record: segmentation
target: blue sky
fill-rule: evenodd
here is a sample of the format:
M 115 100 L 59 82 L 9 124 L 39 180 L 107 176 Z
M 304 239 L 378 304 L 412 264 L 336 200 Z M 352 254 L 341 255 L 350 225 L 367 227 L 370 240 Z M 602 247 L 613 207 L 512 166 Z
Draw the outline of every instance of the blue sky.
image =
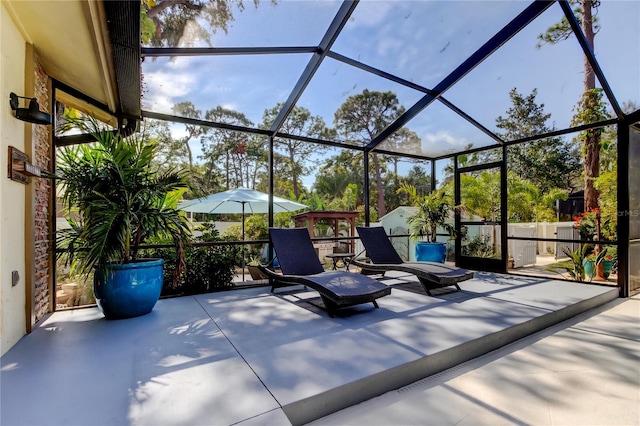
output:
M 361 1 L 332 50 L 429 88 L 435 85 L 511 19 L 530 3 L 520 1 Z M 490 130 L 495 130 L 495 119 L 510 106 L 508 91 L 514 87 L 527 96 L 536 87 L 539 101 L 552 116 L 551 126 L 562 128 L 569 126 L 574 107 L 582 91 L 582 53 L 576 40 L 572 38 L 555 45 L 536 48 L 537 36 L 562 17 L 560 6 L 556 4 L 443 95 Z M 148 60 L 143 65 L 145 87 L 144 108 L 171 114 L 171 105 L 189 99 L 203 111 L 220 105 L 243 112 L 255 123 L 261 123 L 263 111 L 286 99 L 311 56 L 304 54 L 185 58 Z M 310 46 L 318 43 L 339 7 L 341 2 L 280 0 L 276 6 L 263 0 L 256 10 L 249 1 L 244 12 L 237 11 L 227 34 L 219 32 L 212 37 L 213 46 Z M 598 12 L 601 28 L 595 42 L 596 56 L 619 102 L 633 101 L 640 105 L 640 2 L 603 0 Z M 364 89 L 396 92 L 401 104 L 408 108 L 424 94 L 327 58 L 298 103 L 331 124 L 335 110 L 351 95 L 360 93 Z M 491 144 L 492 140 L 439 103 L 433 103 L 407 125 L 422 138 L 423 153 L 437 155 L 458 150 L 470 143 L 477 147 Z M 201 41 L 184 39 L 182 46 L 204 45 Z M 313 177 L 304 181 L 308 186 Z

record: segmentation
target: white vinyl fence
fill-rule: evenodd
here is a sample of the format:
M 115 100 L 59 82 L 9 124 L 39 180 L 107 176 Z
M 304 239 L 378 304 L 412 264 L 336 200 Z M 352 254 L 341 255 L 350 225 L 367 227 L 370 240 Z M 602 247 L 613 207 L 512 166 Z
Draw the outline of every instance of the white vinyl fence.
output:
M 537 255 L 554 255 L 556 259 L 563 259 L 568 257 L 562 252 L 561 246 L 565 246 L 574 251 L 579 249 L 580 243 L 560 243 L 541 241 L 508 240 L 508 253 L 514 260 L 514 268 L 537 264 Z M 579 233 L 573 226 L 573 222 L 562 222 L 548 223 L 513 223 L 507 225 L 508 236 L 522 238 L 579 239 Z M 411 251 L 413 247 L 408 238 L 392 237 L 392 241 L 398 252 L 403 259 L 414 260 Z M 497 249 L 500 250 L 500 227 L 492 225 L 486 225 L 476 228 L 478 233 L 487 236 L 488 243 L 493 244 L 495 239 Z M 408 234 L 408 229 L 399 227 L 392 230 L 390 234 Z M 355 254 L 361 253 L 364 249 L 359 239 L 355 241 Z
M 514 259 L 514 263 L 513 267 L 516 268 L 528 265 L 532 265 L 536 264 L 537 248 L 537 241 L 509 240 L 508 243 L 508 254 Z M 537 228 L 535 224 L 508 224 L 507 228 L 509 237 L 530 238 L 536 238 L 537 234 Z
M 561 239 L 580 239 L 579 231 L 573 227 L 573 222 L 559 222 L 556 227 L 556 238 Z M 562 242 L 556 243 L 555 254 L 555 259 L 565 259 L 569 257 L 562 251 L 561 247 L 563 246 L 574 252 L 580 249 L 580 243 L 573 243 Z

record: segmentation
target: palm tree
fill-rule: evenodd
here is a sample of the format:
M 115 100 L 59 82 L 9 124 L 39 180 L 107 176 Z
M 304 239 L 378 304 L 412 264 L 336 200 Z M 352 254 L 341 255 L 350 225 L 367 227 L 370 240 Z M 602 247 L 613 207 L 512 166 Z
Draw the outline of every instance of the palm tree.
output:
M 71 119 L 70 123 L 82 131 L 90 134 L 96 139 L 95 143 L 63 148 L 58 155 L 55 177 L 62 186 L 62 204 L 66 211 L 71 228 L 60 233 L 58 237 L 60 247 L 67 249 L 69 262 L 82 274 L 90 274 L 96 267 L 106 271 L 108 263 L 125 264 L 135 262 L 138 257 L 140 245 L 149 238 L 169 238 L 173 240 L 177 252 L 178 260 L 174 278 L 179 276 L 184 267 L 183 246 L 190 234 L 186 218 L 176 207 L 181 194 L 187 190 L 186 174 L 171 170 L 157 170 L 152 167 L 152 161 L 157 152 L 156 142 L 142 139 L 138 134 L 125 138 L 116 132 L 103 128 L 94 118 Z

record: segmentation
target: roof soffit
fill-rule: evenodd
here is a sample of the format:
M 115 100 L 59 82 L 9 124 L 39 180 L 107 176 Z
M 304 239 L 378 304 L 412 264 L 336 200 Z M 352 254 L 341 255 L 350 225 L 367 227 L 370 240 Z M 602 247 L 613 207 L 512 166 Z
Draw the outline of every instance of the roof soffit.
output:
M 28 1 L 10 0 L 4 3 L 12 18 L 28 43 L 33 45 L 38 57 L 49 76 L 108 106 L 111 112 L 117 111 L 118 97 L 115 87 L 114 69 L 111 60 L 111 51 L 106 34 L 106 22 L 101 2 L 77 1 Z

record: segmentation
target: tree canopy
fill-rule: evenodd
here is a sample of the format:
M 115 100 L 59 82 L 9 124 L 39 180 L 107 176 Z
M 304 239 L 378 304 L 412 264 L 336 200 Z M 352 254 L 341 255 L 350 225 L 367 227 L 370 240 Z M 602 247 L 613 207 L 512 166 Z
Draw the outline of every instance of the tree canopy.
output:
M 228 32 L 229 23 L 234 20 L 233 9 L 244 10 L 246 3 L 242 0 L 141 0 L 143 5 L 141 13 L 143 43 L 158 47 L 190 46 L 197 40 L 203 40 L 210 45 L 210 36 L 218 31 Z M 260 0 L 253 0 L 254 7 L 258 7 Z M 272 4 L 277 3 L 273 0 Z
M 543 193 L 555 188 L 563 188 L 567 187 L 574 189 L 581 170 L 579 151 L 573 148 L 560 137 L 555 137 L 526 142 L 509 146 L 507 159 L 510 169 L 520 176 L 525 178 L 538 187 Z M 556 129 L 546 126 L 552 115 L 544 112 L 544 104 L 536 103 L 537 89 L 534 89 L 527 97 L 517 92 L 517 88 L 513 88 L 509 93 L 512 105 L 507 111 L 505 116 L 499 116 L 496 120 L 496 126 L 503 131 L 498 134 L 506 141 L 516 140 L 547 133 Z
M 386 92 L 370 91 L 366 89 L 360 94 L 350 96 L 339 108 L 335 113 L 334 125 L 340 135 L 348 141 L 363 145 L 370 142 L 405 111 L 404 107 L 400 106 L 396 94 L 392 92 Z M 373 162 L 373 170 L 377 192 L 377 211 L 380 216 L 386 214 L 383 179 L 383 166 L 378 154 L 374 152 L 371 155 Z

